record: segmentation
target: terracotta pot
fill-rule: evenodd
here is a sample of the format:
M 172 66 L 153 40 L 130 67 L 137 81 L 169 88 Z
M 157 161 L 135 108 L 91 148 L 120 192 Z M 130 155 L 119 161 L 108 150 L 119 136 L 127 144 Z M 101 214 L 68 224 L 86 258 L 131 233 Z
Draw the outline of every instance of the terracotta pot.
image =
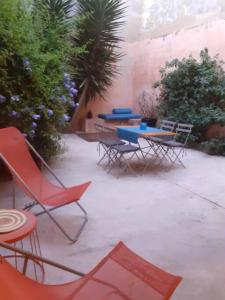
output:
M 152 127 L 156 127 L 157 119 L 158 118 L 142 118 L 142 122 L 147 123 L 147 126 Z
M 211 126 L 210 126 L 207 131 L 206 134 L 206 138 L 210 139 L 211 138 L 220 138 L 225 137 L 225 127 L 220 125 L 221 124 L 215 124 Z

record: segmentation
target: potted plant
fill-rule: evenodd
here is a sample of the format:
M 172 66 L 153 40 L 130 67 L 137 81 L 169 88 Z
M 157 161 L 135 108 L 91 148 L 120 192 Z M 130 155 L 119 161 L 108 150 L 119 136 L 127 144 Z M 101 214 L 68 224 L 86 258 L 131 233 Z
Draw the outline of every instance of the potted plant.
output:
M 143 117 L 141 122 L 148 123 L 146 124 L 150 127 L 155 127 L 157 122 L 157 116 L 155 107 L 154 102 L 150 94 L 145 91 L 143 91 L 138 100 L 138 103 L 140 111 Z

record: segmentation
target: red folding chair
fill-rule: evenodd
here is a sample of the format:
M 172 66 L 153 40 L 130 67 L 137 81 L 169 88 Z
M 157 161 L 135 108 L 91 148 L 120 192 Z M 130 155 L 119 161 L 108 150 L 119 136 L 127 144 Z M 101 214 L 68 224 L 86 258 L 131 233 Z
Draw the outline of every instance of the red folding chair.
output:
M 45 285 L 32 280 L 20 273 L 2 257 L 0 257 L 0 291 L 1 299 L 8 300 L 88 300 L 169 300 L 182 278 L 168 273 L 162 270 L 141 258 L 129 249 L 121 242 L 92 270 L 86 275 L 78 271 L 60 265 L 46 259 L 35 256 L 13 247 L 7 244 L 0 243 L 0 246 L 10 250 L 19 252 L 27 259 L 41 260 L 42 262 L 68 272 L 81 276 L 81 279 L 61 285 Z
M 0 129 L 0 157 L 8 167 L 13 177 L 15 183 L 30 197 L 35 201 L 28 205 L 24 209 L 30 209 L 39 204 L 42 209 L 42 211 L 36 214 L 38 216 L 46 213 L 66 237 L 72 242 L 76 242 L 80 235 L 88 219 L 86 211 L 78 202 L 90 184 L 90 182 L 68 188 L 66 188 L 43 159 L 26 139 L 20 131 L 12 126 L 8 128 Z M 84 216 L 84 219 L 74 238 L 71 237 L 50 212 L 60 207 L 73 203 L 74 202 L 80 208 Z M 58 186 L 50 182 L 41 172 L 32 157 L 29 149 L 39 158 L 41 162 L 53 176 L 59 184 Z M 13 206 L 15 207 L 15 192 L 14 194 Z M 47 209 L 46 206 L 51 207 Z

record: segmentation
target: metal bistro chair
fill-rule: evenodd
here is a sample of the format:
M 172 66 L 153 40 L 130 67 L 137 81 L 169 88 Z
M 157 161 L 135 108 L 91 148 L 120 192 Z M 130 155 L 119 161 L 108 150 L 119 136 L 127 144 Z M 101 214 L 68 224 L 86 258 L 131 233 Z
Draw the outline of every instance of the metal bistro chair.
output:
M 164 157 L 171 162 L 171 167 L 178 161 L 184 168 L 185 166 L 181 159 L 181 155 L 184 155 L 186 146 L 190 135 L 192 131 L 193 125 L 190 124 L 178 123 L 176 129 L 176 136 L 171 140 L 161 142 L 161 144 L 163 155 L 162 159 Z
M 28 278 L 24 275 L 20 273 L 12 266 L 8 262 L 4 257 L 0 256 L 0 296 L 2 300 L 82 300 L 147 300 L 151 299 L 158 300 L 169 300 L 175 290 L 181 281 L 181 277 L 170 274 L 148 262 L 133 252 L 121 242 L 95 267 L 95 268 L 86 275 L 79 271 L 61 265 L 44 258 L 38 257 L 7 244 L 0 243 L 0 246 L 10 250 L 19 252 L 26 260 L 30 260 L 40 261 L 62 271 L 65 271 L 80 277 L 73 281 L 64 284 L 52 285 L 42 284 Z
M 127 132 L 122 129 L 123 128 L 119 128 L 118 127 L 117 132 L 119 139 L 123 140 L 127 142 L 129 142 L 122 145 L 117 145 L 112 147 L 112 151 L 113 155 L 111 156 L 112 158 L 109 167 L 108 173 L 110 173 L 113 168 L 117 165 L 124 165 L 123 173 L 127 171 L 129 169 L 131 173 L 135 173 L 132 167 L 131 166 L 130 162 L 135 155 L 140 161 L 140 158 L 137 153 L 139 150 L 144 158 L 140 145 L 138 141 L 138 134 L 134 132 Z
M 34 215 L 38 216 L 46 213 L 62 233 L 72 242 L 76 242 L 88 220 L 87 211 L 80 205 L 79 201 L 82 196 L 90 184 L 90 182 L 87 182 L 80 185 L 70 187 L 66 187 L 55 174 L 53 171 L 33 147 L 25 138 L 23 134 L 15 127 L 11 127 L 0 129 L 0 157 L 8 167 L 13 177 L 13 183 L 17 185 L 29 197 L 34 201 L 26 206 L 25 209 L 29 210 L 33 208 L 34 206 L 39 205 L 42 210 Z M 57 220 L 51 212 L 61 207 L 75 202 L 83 214 L 83 221 L 75 236 L 71 237 L 66 230 Z M 50 182 L 46 176 L 42 174 L 35 162 L 29 150 L 31 150 L 34 154 L 40 160 L 42 164 L 57 181 L 58 185 Z M 15 186 L 14 184 L 13 195 L 13 206 L 15 209 Z
M 149 145 L 149 149 L 147 153 L 145 154 L 146 158 L 150 153 L 152 149 L 153 152 L 152 154 L 155 158 L 156 161 L 160 156 L 161 152 L 163 151 L 162 147 L 162 143 L 166 141 L 173 140 L 174 137 L 172 136 L 163 135 L 161 136 L 153 136 L 145 137 L 146 142 L 147 141 Z M 167 120 L 162 120 L 160 124 L 160 129 L 170 132 L 175 132 L 176 122 L 171 121 Z
M 101 154 L 101 149 L 103 150 L 103 154 L 100 158 L 97 164 L 100 165 L 105 159 L 107 160 L 106 167 L 110 164 L 110 162 L 112 159 L 112 147 L 118 145 L 124 145 L 125 143 L 119 139 L 116 135 L 115 129 L 111 127 L 102 124 L 96 123 L 95 124 L 95 128 L 98 134 L 98 142 L 97 149 L 100 156 Z

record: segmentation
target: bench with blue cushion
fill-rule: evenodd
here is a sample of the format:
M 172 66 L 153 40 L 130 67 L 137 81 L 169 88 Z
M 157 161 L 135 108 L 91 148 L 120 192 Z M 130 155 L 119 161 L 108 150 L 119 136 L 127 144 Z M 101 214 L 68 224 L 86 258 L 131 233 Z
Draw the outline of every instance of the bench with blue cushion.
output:
M 137 114 L 132 113 L 132 109 L 128 108 L 116 108 L 114 109 L 113 109 L 111 114 L 99 114 L 98 117 L 104 120 L 109 121 L 120 121 L 134 119 L 141 119 L 143 115 Z

